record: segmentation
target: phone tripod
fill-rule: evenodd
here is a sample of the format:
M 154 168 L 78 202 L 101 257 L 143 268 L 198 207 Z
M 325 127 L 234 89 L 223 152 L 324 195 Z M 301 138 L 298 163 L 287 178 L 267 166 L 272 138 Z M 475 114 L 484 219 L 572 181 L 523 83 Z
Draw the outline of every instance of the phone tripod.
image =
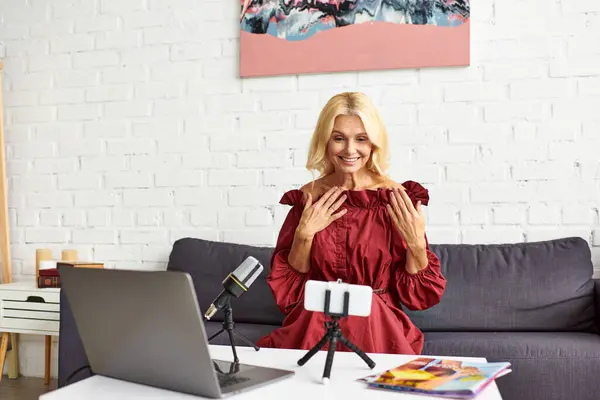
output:
M 236 349 L 234 342 L 234 334 L 238 336 L 241 340 L 247 344 L 252 347 L 257 351 L 259 351 L 259 347 L 258 347 L 242 334 L 234 328 L 234 324 L 233 320 L 232 311 L 231 300 L 229 299 L 223 309 L 224 315 L 223 328 L 208 339 L 209 342 L 221 334 L 227 332 L 229 337 L 232 350 L 234 358 L 234 363 L 238 363 L 239 361 L 237 354 Z
M 335 350 L 338 340 L 361 357 L 372 370 L 376 366 L 375 362 L 370 358 L 359 348 L 346 338 L 341 331 L 339 324 L 340 318 L 348 316 L 349 300 L 349 291 L 344 292 L 344 308 L 341 314 L 330 313 L 329 309 L 330 305 L 330 298 L 331 294 L 330 290 L 326 290 L 325 295 L 325 302 L 324 311 L 325 315 L 331 317 L 331 321 L 325 321 L 326 332 L 322 339 L 298 361 L 298 365 L 303 366 L 313 356 L 327 343 L 329 343 L 325 366 L 323 376 L 323 383 L 327 384 L 329 381 L 333 360 Z

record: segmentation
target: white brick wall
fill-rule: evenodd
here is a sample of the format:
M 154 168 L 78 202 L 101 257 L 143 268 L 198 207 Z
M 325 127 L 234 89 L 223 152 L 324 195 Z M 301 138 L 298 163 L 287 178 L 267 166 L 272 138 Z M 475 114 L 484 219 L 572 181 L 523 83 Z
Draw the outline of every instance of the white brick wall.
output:
M 428 233 L 432 243 L 489 243 L 537 240 L 579 234 L 591 243 L 594 262 L 600 271 L 600 157 L 600 2 L 593 0 L 483 0 L 473 4 L 471 67 L 283 76 L 240 80 L 238 76 L 238 3 L 209 0 L 53 0 L 33 2 L 2 0 L 0 4 L 0 56 L 5 64 L 3 87 L 13 269 L 16 280 L 32 279 L 36 247 L 51 247 L 57 256 L 63 248 L 77 248 L 83 257 L 105 262 L 109 267 L 164 268 L 172 241 L 187 236 L 272 246 L 288 208 L 277 204 L 282 193 L 311 179 L 303 167 L 311 132 L 321 107 L 332 94 L 344 90 L 365 91 L 379 105 L 391 136 L 394 179 L 417 179 L 430 189 L 432 198 L 428 211 Z M 42 374 L 41 342 L 32 337 L 23 341 L 24 374 Z

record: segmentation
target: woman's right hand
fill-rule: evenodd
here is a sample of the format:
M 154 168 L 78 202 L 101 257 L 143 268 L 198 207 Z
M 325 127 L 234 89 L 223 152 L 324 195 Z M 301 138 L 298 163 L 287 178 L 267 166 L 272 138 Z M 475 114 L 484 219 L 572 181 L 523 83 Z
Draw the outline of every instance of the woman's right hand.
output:
M 334 221 L 346 214 L 347 210 L 343 209 L 338 212 L 335 211 L 343 204 L 347 197 L 345 194 L 339 198 L 344 189 L 339 187 L 333 187 L 326 192 L 318 201 L 312 204 L 312 197 L 310 193 L 304 193 L 305 204 L 304 209 L 297 228 L 297 234 L 303 239 L 312 239 L 314 235 L 327 227 Z

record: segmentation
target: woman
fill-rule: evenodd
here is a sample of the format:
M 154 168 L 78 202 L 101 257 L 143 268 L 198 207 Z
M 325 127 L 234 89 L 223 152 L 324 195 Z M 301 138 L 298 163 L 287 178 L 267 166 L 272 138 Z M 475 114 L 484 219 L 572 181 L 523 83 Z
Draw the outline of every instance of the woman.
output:
M 425 232 L 425 221 L 421 205 L 428 205 L 428 191 L 416 182 L 408 181 L 401 185 L 386 177 L 388 146 L 387 134 L 377 111 L 368 98 L 360 93 L 342 93 L 331 98 L 320 114 L 310 147 L 307 168 L 322 173 L 319 178 L 297 190 L 287 191 L 280 202 L 292 206 L 282 226 L 272 258 L 268 282 L 279 307 L 286 316 L 281 327 L 257 342 L 260 347 L 311 349 L 325 334 L 325 317 L 323 313 L 306 311 L 303 306 L 304 285 L 309 280 L 333 281 L 340 279 L 346 283 L 368 285 L 375 289 L 370 317 L 349 316 L 340 320 L 340 326 L 345 337 L 366 352 L 420 354 L 423 346 L 423 335 L 400 308 L 400 303 L 412 310 L 424 310 L 438 303 L 445 289 L 446 281 L 441 272 L 439 259 L 430 251 Z M 339 342 L 336 350 L 348 351 Z

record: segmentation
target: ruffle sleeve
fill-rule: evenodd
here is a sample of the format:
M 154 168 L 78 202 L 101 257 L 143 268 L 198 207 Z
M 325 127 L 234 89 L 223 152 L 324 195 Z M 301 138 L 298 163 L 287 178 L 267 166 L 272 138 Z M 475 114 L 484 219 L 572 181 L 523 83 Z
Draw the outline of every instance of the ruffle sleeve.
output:
M 281 311 L 286 315 L 303 297 L 304 285 L 308 279 L 308 275 L 299 272 L 292 267 L 288 261 L 288 256 L 291 249 L 295 234 L 296 229 L 303 211 L 302 191 L 294 190 L 285 193 L 279 203 L 292 206 L 280 230 L 275 248 L 274 249 L 271 260 L 271 268 L 267 281 L 275 298 L 277 304 Z
M 410 310 L 425 310 L 439 303 L 445 290 L 446 284 L 446 280 L 441 271 L 441 266 L 438 257 L 429 248 L 427 244 L 426 253 L 427 251 L 428 264 L 425 268 L 414 274 L 407 272 L 405 268 L 406 258 L 406 249 L 404 257 L 394 257 L 397 259 L 396 282 L 395 288 L 400 301 L 403 304 Z
M 392 258 L 396 271 L 395 291 L 401 303 L 405 305 L 409 310 L 425 310 L 439 303 L 446 287 L 446 280 L 441 271 L 441 264 L 437 255 L 430 250 L 429 243 L 427 236 L 425 236 L 428 264 L 425 268 L 414 274 L 407 272 L 405 267 L 408 255 L 408 251 L 405 241 L 394 228 L 395 235 L 392 244 Z M 423 205 L 428 205 L 429 201 L 429 195 L 428 190 L 418 183 L 413 181 L 408 181 L 403 184 L 409 197 L 415 206 L 418 201 Z
M 428 206 L 429 201 L 429 193 L 427 189 L 420 184 L 414 181 L 405 181 L 402 185 L 406 190 L 406 192 L 413 202 L 415 206 L 418 201 L 421 201 L 422 205 Z

